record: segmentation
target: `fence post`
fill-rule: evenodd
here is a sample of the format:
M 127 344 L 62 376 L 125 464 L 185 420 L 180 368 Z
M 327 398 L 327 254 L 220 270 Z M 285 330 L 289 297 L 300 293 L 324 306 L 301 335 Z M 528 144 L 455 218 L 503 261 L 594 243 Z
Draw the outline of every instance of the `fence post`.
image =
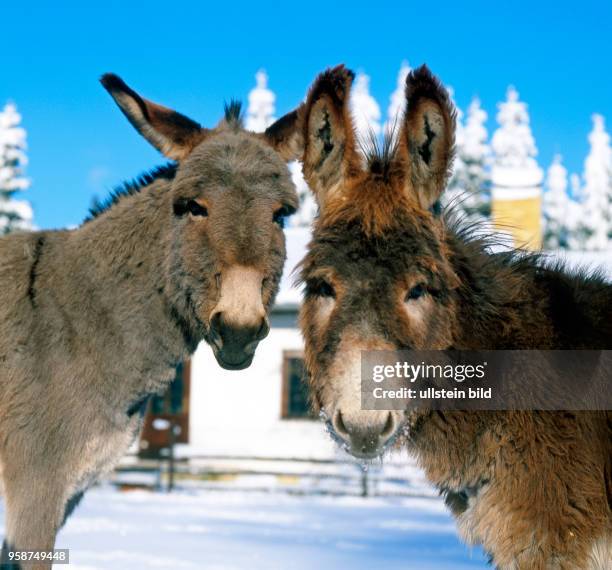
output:
M 180 425 L 174 423 L 173 419 L 168 420 L 160 418 L 156 418 L 153 422 L 153 428 L 160 431 L 168 430 L 168 486 L 167 491 L 170 492 L 174 489 L 175 465 L 175 451 L 174 449 L 177 435 L 181 433 Z
M 368 495 L 368 470 L 367 465 L 362 464 L 360 467 L 361 471 L 361 479 L 362 491 L 361 496 L 363 497 L 367 497 Z
M 175 439 L 175 426 L 171 419 L 169 430 L 169 473 L 168 488 L 168 492 L 172 492 L 174 485 L 175 461 L 174 447 Z

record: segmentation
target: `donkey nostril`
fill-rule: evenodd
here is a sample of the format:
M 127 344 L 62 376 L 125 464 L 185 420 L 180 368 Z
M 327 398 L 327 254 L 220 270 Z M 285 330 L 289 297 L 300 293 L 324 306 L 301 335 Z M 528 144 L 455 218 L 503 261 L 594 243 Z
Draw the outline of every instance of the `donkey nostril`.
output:
M 210 331 L 210 338 L 212 342 L 218 349 L 222 349 L 223 342 L 221 334 L 221 312 L 216 312 L 213 316 L 210 321 L 209 329 Z
M 350 435 L 348 430 L 344 423 L 341 412 L 339 409 L 334 416 L 333 422 L 333 426 L 336 432 L 340 435 L 346 437 Z
M 391 412 L 389 412 L 386 422 L 381 433 L 381 437 L 387 438 L 389 437 L 394 433 L 395 429 L 395 424 L 393 416 Z
M 256 335 L 256 340 L 261 340 L 265 338 L 268 334 L 270 329 L 268 322 L 266 318 L 264 318 L 260 327 Z
M 215 330 L 216 332 L 219 330 L 221 322 L 221 312 L 216 312 L 212 317 L 210 321 L 210 326 L 211 330 Z

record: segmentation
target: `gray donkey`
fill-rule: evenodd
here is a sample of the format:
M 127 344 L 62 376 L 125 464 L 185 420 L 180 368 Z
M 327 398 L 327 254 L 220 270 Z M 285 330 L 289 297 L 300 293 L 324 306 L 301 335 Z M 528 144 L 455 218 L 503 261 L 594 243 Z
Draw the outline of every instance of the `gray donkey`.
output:
M 56 533 L 90 484 L 113 465 L 139 433 L 148 396 L 164 390 L 174 376 L 176 365 L 206 339 L 223 369 L 239 370 L 250 365 L 256 346 L 269 330 L 267 314 L 277 291 L 285 256 L 283 220 L 297 208 L 297 196 L 285 164 L 291 149 L 296 113 L 283 117 L 261 135 L 242 130 L 239 103 L 227 105 L 223 122 L 208 130 L 181 114 L 142 98 L 116 76 L 108 73 L 100 80 L 136 130 L 173 162 L 117 189 L 107 202 L 93 209 L 85 223 L 76 230 L 26 233 L 0 238 L 0 462 L 7 514 L 3 555 L 7 560 L 9 552 L 53 549 Z

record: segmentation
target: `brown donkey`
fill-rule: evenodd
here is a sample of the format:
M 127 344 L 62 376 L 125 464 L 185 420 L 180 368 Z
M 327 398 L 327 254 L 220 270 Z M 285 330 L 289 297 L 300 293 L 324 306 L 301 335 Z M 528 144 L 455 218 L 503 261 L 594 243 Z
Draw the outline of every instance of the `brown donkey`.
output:
M 342 66 L 321 75 L 298 111 L 305 178 L 317 196 L 320 212 L 301 274 L 306 291 L 300 320 L 306 344 L 306 361 L 315 408 L 324 409 L 331 429 L 357 457 L 372 457 L 381 453 L 397 433 L 416 456 L 430 480 L 444 493 L 466 541 L 482 544 L 498 567 L 506 569 L 612 568 L 612 446 L 610 413 L 468 412 L 390 412 L 361 410 L 360 351 L 371 349 L 610 349 L 612 345 L 612 286 L 599 276 L 572 275 L 516 253 L 489 254 L 486 241 L 446 221 L 437 203 L 445 187 L 453 152 L 455 116 L 446 91 L 424 65 L 409 75 L 406 86 L 406 107 L 395 138 L 390 137 L 381 149 L 358 153 L 348 102 L 353 74 Z
M 158 169 L 121 188 L 77 230 L 36 232 L 0 238 L 0 461 L 6 508 L 5 558 L 10 550 L 51 550 L 57 531 L 86 488 L 124 453 L 139 431 L 148 395 L 162 391 L 173 378 L 176 365 L 206 339 L 221 366 L 235 370 L 249 366 L 258 343 L 268 332 L 267 314 L 278 288 L 285 255 L 283 220 L 297 207 L 297 197 L 284 161 L 283 132 L 296 120 L 293 112 L 260 135 L 242 130 L 239 104 L 227 106 L 224 120 L 214 129 L 206 129 L 181 114 L 141 98 L 118 77 L 106 74 L 101 82 L 138 132 L 175 163 Z

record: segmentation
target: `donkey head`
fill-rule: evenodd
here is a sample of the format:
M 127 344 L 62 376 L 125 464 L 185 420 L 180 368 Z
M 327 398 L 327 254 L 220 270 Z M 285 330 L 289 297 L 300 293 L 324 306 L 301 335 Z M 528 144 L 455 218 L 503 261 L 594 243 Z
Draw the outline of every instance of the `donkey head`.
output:
M 257 343 L 267 335 L 269 328 L 267 314 L 278 288 L 285 256 L 284 219 L 296 210 L 298 199 L 283 158 L 287 153 L 284 145 L 292 145 L 292 135 L 279 140 L 279 134 L 290 128 L 296 117 L 294 113 L 281 119 L 263 135 L 245 131 L 241 125 L 239 104 L 232 103 L 226 110 L 225 118 L 215 129 L 207 129 L 181 114 L 140 97 L 117 76 L 108 74 L 102 77 L 102 83 L 136 130 L 165 156 L 177 162 L 176 173 L 172 179 L 166 222 L 170 230 L 164 233 L 167 267 L 160 267 L 160 283 L 170 298 L 173 308 L 185 322 L 185 327 L 197 340 L 204 338 L 209 342 L 220 365 L 228 369 L 243 369 L 251 363 Z
M 404 413 L 361 410 L 361 350 L 442 349 L 452 345 L 456 316 L 453 293 L 459 282 L 450 264 L 444 238 L 444 227 L 438 213 L 438 200 L 444 188 L 452 158 L 455 122 L 454 113 L 447 92 L 424 65 L 407 77 L 405 111 L 395 134 L 389 136 L 381 148 L 373 142 L 360 153 L 357 147 L 348 102 L 353 74 L 342 66 L 323 73 L 313 85 L 303 111 L 303 150 L 304 174 L 317 199 L 320 211 L 300 276 L 305 285 L 305 299 L 301 312 L 301 323 L 306 345 L 306 359 L 315 407 L 323 409 L 335 434 L 346 442 L 354 456 L 371 457 L 381 453 L 404 422 Z

